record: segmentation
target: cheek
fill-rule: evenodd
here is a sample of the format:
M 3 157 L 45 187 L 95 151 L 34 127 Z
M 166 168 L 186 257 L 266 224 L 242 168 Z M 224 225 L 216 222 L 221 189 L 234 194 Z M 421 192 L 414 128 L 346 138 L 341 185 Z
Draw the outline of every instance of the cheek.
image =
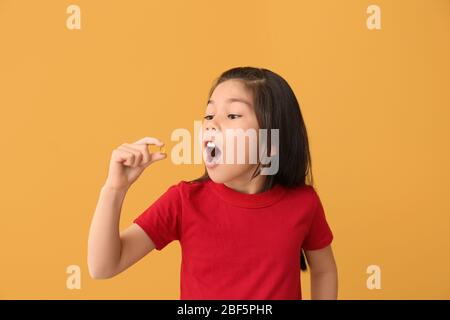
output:
M 251 135 L 245 138 L 245 155 L 246 163 L 251 165 L 256 164 L 259 158 L 258 154 L 259 150 L 259 126 L 255 118 L 249 125 L 249 127 L 254 133 L 254 135 Z
M 232 159 L 233 163 L 231 164 L 244 165 L 252 165 L 257 164 L 259 158 L 258 151 L 259 153 L 258 138 L 258 134 L 256 130 L 256 137 L 251 136 L 247 136 L 243 139 L 238 138 L 234 137 L 233 145 L 231 150 L 228 149 L 225 141 L 224 148 L 224 162 L 227 158 L 227 149 L 233 153 L 228 156 Z M 244 159 L 244 163 L 242 163 L 242 159 Z M 238 140 L 242 140 L 239 143 Z
M 252 165 L 257 164 L 259 157 L 259 134 L 258 127 L 254 127 L 250 126 L 248 127 L 238 126 L 237 128 L 241 129 L 245 131 L 249 130 L 254 133 L 247 135 L 243 138 L 233 137 L 229 137 L 232 141 L 232 146 L 227 146 L 227 139 L 225 138 L 223 142 L 223 150 L 224 162 L 227 158 L 227 150 L 232 153 L 228 155 L 229 159 L 235 164 L 242 165 Z M 239 159 L 243 159 L 244 163 Z

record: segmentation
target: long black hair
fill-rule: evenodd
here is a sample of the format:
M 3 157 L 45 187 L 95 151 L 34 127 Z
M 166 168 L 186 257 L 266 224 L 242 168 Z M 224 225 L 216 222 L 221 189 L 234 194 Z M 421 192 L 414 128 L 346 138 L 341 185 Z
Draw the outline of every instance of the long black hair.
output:
M 240 80 L 253 93 L 256 116 L 260 129 L 267 129 L 268 139 L 271 135 L 269 129 L 279 129 L 279 169 L 275 175 L 266 175 L 263 191 L 269 190 L 276 184 L 289 188 L 307 185 L 313 185 L 313 180 L 307 131 L 296 96 L 286 80 L 277 74 L 267 69 L 250 67 L 236 67 L 222 73 L 210 90 L 207 101 L 210 98 L 215 88 L 221 83 L 228 80 Z M 307 268 L 305 255 L 302 248 L 300 263 L 300 269 L 304 272 Z M 204 175 L 192 181 L 203 181 L 209 179 L 206 167 Z M 270 155 L 271 144 L 269 139 L 267 149 L 267 155 Z M 258 166 L 253 175 L 257 174 Z

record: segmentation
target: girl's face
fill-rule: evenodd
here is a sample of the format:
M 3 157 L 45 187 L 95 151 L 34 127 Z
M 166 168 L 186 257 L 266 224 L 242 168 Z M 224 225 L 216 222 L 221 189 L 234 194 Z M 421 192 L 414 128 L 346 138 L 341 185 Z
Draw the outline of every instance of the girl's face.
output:
M 243 82 L 234 79 L 222 82 L 214 90 L 208 102 L 202 127 L 202 136 L 203 156 L 209 177 L 216 183 L 223 183 L 237 181 L 245 182 L 250 180 L 253 173 L 256 168 L 259 157 L 255 160 L 253 156 L 249 162 L 249 153 L 259 152 L 258 143 L 258 133 L 259 127 L 256 115 L 254 109 L 254 98 L 252 92 L 246 88 Z M 251 135 L 244 135 L 243 139 L 235 134 L 239 132 L 249 132 L 246 130 L 253 131 L 256 135 L 256 139 L 252 138 L 252 142 L 256 149 L 249 149 L 250 143 Z M 232 161 L 227 160 L 227 151 L 234 154 L 230 156 Z M 227 141 L 234 142 L 227 147 Z M 209 143 L 209 147 L 207 146 L 208 142 L 214 142 L 214 144 Z M 243 144 L 238 143 L 239 138 Z M 237 159 L 241 156 L 241 160 Z

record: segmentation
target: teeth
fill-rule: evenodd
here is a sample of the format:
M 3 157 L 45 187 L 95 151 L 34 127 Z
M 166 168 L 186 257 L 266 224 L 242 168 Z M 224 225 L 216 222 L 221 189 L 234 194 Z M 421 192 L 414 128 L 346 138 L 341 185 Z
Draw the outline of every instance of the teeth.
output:
M 220 155 L 220 151 L 219 149 L 214 142 L 210 141 L 208 141 L 206 145 L 207 162 L 211 162 L 216 161 L 217 157 L 221 156 Z

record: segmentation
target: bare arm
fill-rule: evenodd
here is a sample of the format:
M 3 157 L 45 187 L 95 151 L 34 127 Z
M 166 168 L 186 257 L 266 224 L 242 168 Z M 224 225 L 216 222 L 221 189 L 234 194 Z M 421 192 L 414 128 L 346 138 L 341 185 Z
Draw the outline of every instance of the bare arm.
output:
M 305 252 L 306 257 L 311 270 L 311 300 L 336 300 L 338 292 L 338 279 L 337 268 L 331 246 L 330 245 L 322 249 L 306 251 Z
M 119 233 L 119 226 L 121 207 L 127 190 L 117 190 L 104 185 L 101 190 L 100 195 L 95 213 L 91 223 L 88 244 L 88 266 L 91 277 L 97 279 L 103 279 L 112 277 L 128 268 L 154 249 L 154 244 L 144 231 L 134 223 L 121 233 Z
M 129 187 L 152 162 L 163 159 L 167 156 L 162 153 L 149 153 L 147 144 L 154 144 L 162 146 L 162 142 L 154 138 L 146 137 L 132 144 L 123 144 L 113 151 L 107 180 L 102 188 L 91 224 L 89 233 L 88 246 L 88 266 L 91 277 L 97 279 L 110 278 L 123 271 L 135 263 L 156 247 L 145 232 L 138 225 L 133 224 L 123 231 L 119 233 L 119 226 L 122 204 Z

